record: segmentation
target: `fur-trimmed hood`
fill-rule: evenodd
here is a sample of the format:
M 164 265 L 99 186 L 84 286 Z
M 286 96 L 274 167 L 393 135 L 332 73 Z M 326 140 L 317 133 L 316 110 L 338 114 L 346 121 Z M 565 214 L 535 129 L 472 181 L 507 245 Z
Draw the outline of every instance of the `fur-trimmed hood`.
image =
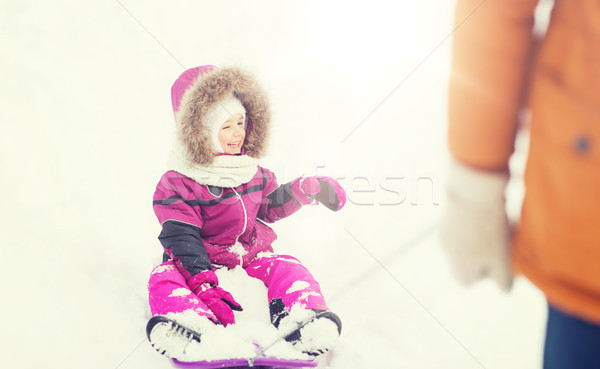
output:
M 172 102 L 177 128 L 178 139 L 186 150 L 190 162 L 203 166 L 210 166 L 218 154 L 212 146 L 208 127 L 205 121 L 206 114 L 212 107 L 231 94 L 238 98 L 246 110 L 246 136 L 244 144 L 244 154 L 254 158 L 261 158 L 265 152 L 271 117 L 268 100 L 265 92 L 255 79 L 240 69 L 233 67 L 218 68 L 213 66 L 202 66 L 187 70 L 176 80 L 171 89 Z

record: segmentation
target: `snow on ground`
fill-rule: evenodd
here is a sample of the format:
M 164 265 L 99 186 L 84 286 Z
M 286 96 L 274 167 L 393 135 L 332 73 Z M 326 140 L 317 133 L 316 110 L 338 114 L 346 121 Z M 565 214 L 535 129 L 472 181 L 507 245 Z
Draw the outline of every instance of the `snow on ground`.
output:
M 130 0 L 33 2 L 12 0 L 0 2 L 1 73 L 0 146 L 0 192 L 4 195 L 0 215 L 0 277 L 3 283 L 0 366 L 4 368 L 170 368 L 170 364 L 146 343 L 144 328 L 149 315 L 145 286 L 150 270 L 160 261 L 159 228 L 150 206 L 155 184 L 164 170 L 173 128 L 169 90 L 173 81 L 186 68 L 202 64 L 240 65 L 256 73 L 270 94 L 274 115 L 269 155 L 263 162 L 283 183 L 303 174 L 324 174 L 338 177 L 348 191 L 348 206 L 338 214 L 314 205 L 275 225 L 277 252 L 294 254 L 317 276 L 332 308 L 343 318 L 343 334 L 333 352 L 323 358 L 320 368 L 539 368 L 546 306 L 541 294 L 523 279 L 509 296 L 501 295 L 490 281 L 466 290 L 452 282 L 434 232 L 443 202 L 441 191 L 445 167 L 445 118 L 452 3 L 431 0 L 363 3 L 310 1 L 301 3 L 212 1 L 146 2 Z

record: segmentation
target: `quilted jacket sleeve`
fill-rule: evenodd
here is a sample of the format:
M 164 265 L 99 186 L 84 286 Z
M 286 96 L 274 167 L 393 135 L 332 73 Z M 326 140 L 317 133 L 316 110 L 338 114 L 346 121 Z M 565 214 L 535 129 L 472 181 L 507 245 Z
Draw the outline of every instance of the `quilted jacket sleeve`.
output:
M 278 184 L 274 174 L 267 169 L 261 168 L 263 176 L 264 188 L 263 193 L 264 195 L 262 203 L 257 214 L 257 218 L 266 222 L 271 223 L 284 218 L 296 212 L 301 208 L 303 204 L 295 199 L 293 194 L 292 187 L 294 181 L 278 186 Z
M 167 255 L 172 258 L 175 264 L 184 277 L 188 280 L 195 275 L 206 270 L 212 270 L 212 266 L 201 238 L 201 232 L 203 223 L 200 214 L 200 205 L 194 194 L 193 188 L 196 183 L 175 172 L 170 171 L 163 176 L 157 186 L 153 201 L 153 209 L 162 227 L 162 231 L 158 237 Z

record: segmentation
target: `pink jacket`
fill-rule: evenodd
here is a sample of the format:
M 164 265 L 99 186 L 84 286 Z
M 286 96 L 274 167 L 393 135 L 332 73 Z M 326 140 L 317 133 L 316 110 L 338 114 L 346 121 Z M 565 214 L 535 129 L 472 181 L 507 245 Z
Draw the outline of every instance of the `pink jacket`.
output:
M 163 228 L 159 238 L 167 254 L 187 279 L 203 271 L 212 269 L 212 263 L 232 268 L 238 265 L 246 267 L 259 252 L 272 251 L 271 243 L 277 238 L 275 232 L 264 222 L 271 223 L 295 213 L 302 205 L 302 198 L 299 187 L 300 178 L 279 187 L 273 172 L 258 166 L 256 174 L 250 181 L 235 188 L 226 188 L 202 185 L 176 171 L 169 171 L 164 174 L 157 185 L 153 200 L 154 211 Z
M 290 215 L 298 210 L 303 203 L 313 202 L 300 189 L 300 179 L 279 187 L 273 173 L 257 165 L 252 178 L 252 161 L 247 166 L 248 174 L 235 183 L 242 183 L 236 187 L 216 187 L 200 183 L 214 183 L 202 180 L 194 181 L 186 168 L 216 168 L 215 158 L 219 155 L 211 144 L 210 129 L 205 120 L 209 110 L 229 95 L 237 97 L 245 108 L 247 124 L 244 145 L 244 155 L 251 159 L 258 159 L 264 155 L 271 119 L 268 100 L 265 92 L 257 81 L 244 71 L 234 67 L 218 68 L 209 65 L 192 68 L 182 73 L 174 83 L 171 90 L 178 140 L 185 153 L 186 165 L 180 168 L 171 166 L 159 181 L 154 195 L 153 208 L 162 226 L 159 239 L 164 249 L 167 259 L 171 259 L 188 282 L 194 276 L 204 271 L 212 270 L 213 263 L 231 268 L 240 265 L 245 267 L 262 251 L 272 251 L 271 244 L 276 238 L 274 231 L 264 223 L 270 223 Z M 323 179 L 325 199 L 315 196 L 316 200 L 326 204 L 330 198 L 335 199 L 331 210 L 339 210 L 345 202 L 345 196 L 339 184 Z

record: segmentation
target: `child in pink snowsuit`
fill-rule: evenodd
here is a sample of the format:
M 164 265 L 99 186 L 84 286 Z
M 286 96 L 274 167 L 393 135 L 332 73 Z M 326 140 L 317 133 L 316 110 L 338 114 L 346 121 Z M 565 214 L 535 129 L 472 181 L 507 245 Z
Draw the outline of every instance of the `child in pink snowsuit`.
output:
M 262 280 L 267 288 L 272 323 L 276 326 L 297 305 L 318 312 L 318 316 L 332 320 L 341 332 L 341 323 L 337 315 L 329 311 L 317 282 L 306 268 L 295 257 L 275 254 L 271 245 L 277 236 L 266 223 L 271 223 L 295 213 L 304 205 L 317 201 L 335 211 L 340 210 L 346 202 L 345 193 L 337 181 L 329 177 L 303 177 L 279 186 L 273 173 L 258 165 L 258 159 L 264 154 L 270 123 L 269 105 L 264 91 L 252 77 L 238 69 L 204 66 L 186 70 L 174 83 L 171 91 L 178 136 L 169 158 L 169 169 L 159 181 L 153 198 L 153 209 L 162 227 L 159 239 L 164 249 L 164 263 L 153 269 L 148 286 L 152 317 L 147 326 L 148 337 L 157 324 L 168 322 L 167 314 L 193 311 L 197 314 L 225 326 L 235 323 L 234 310 L 243 310 L 232 295 L 220 287 L 214 268 L 242 266 L 249 276 Z M 287 339 L 291 342 L 302 340 L 298 332 Z M 310 353 L 319 354 L 329 348 L 325 347 Z M 172 321 L 176 328 L 186 329 Z

